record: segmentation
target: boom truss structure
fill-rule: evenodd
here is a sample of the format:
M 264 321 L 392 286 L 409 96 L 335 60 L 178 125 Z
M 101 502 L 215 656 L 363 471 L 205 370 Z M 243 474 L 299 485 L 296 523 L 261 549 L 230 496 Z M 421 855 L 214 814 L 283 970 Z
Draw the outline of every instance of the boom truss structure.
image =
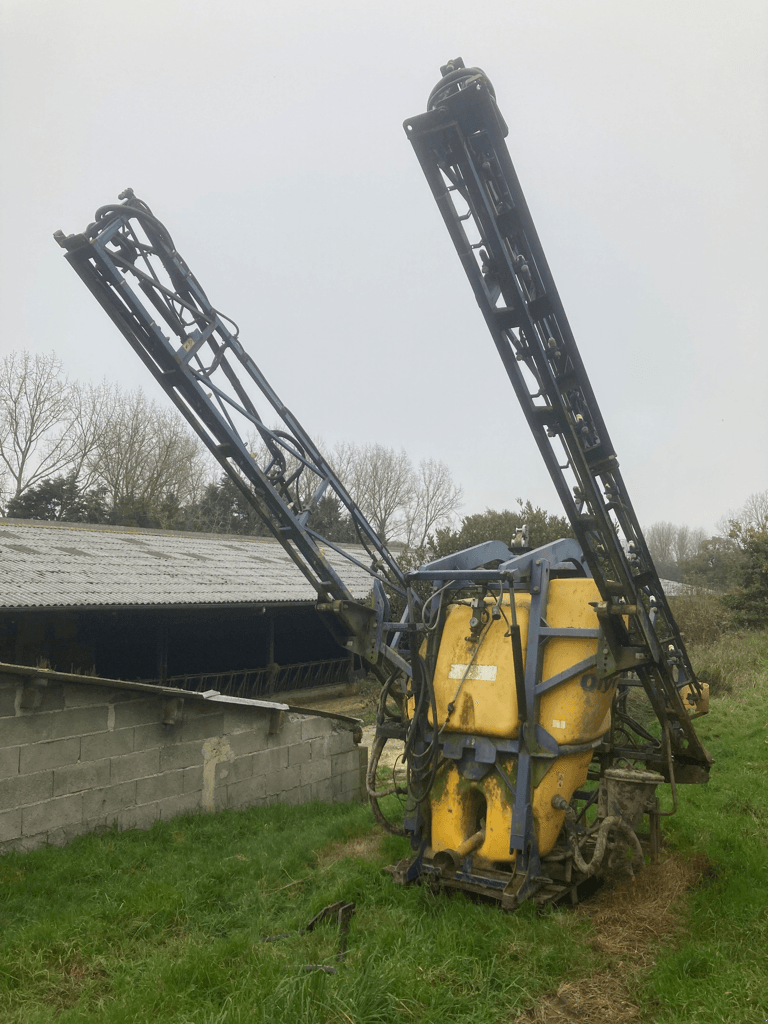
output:
M 662 727 L 665 760 L 680 782 L 706 781 L 711 760 L 697 736 L 680 692 L 686 689 L 697 700 L 701 691 L 643 537 L 619 469 L 618 460 L 577 347 L 504 140 L 509 131 L 496 105 L 494 89 L 480 68 L 466 68 L 460 58 L 441 68 L 443 77 L 429 97 L 427 112 L 403 123 L 444 220 L 494 342 L 602 598 L 596 609 L 604 638 L 598 657 L 598 670 L 604 678 L 622 672 L 637 673 Z M 617 707 L 615 715 L 620 722 L 623 712 Z
M 66 258 L 216 459 L 253 506 L 268 530 L 283 546 L 316 591 L 318 609 L 334 636 L 346 649 L 361 656 L 380 676 L 393 670 L 410 674 L 409 662 L 385 642 L 384 625 L 389 616 L 385 586 L 407 599 L 410 589 L 402 571 L 296 417 L 285 407 L 239 339 L 237 325 L 214 308 L 175 246 L 166 229 L 130 189 L 120 195 L 122 203 L 101 207 L 84 233 L 65 237 L 60 231 L 54 237 L 67 252 Z M 312 529 L 312 515 L 322 498 L 331 495 L 345 508 L 368 559 L 366 564 Z M 323 554 L 323 548 L 332 548 L 370 574 L 374 598 L 374 608 L 357 600 Z M 268 425 L 251 398 L 258 392 L 276 425 Z

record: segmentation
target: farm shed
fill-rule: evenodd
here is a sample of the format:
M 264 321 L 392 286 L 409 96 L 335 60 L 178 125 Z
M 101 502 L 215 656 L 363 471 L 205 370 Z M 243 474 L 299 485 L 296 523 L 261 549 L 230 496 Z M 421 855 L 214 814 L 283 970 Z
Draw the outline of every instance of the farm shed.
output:
M 280 546 L 271 540 L 19 520 L 0 520 L 0 833 L 0 850 L 28 850 L 45 843 L 64 843 L 80 833 L 108 827 L 144 827 L 179 814 L 272 803 L 337 802 L 364 798 L 367 750 L 358 746 L 361 733 L 356 719 L 302 712 L 294 697 L 319 684 L 346 683 L 356 668 L 331 638 L 314 609 L 314 592 Z M 342 570 L 354 595 L 364 599 L 369 590 L 368 575 L 330 550 L 327 557 Z M 292 689 L 293 702 L 281 695 Z
M 314 609 L 315 592 L 279 544 L 270 539 L 25 520 L 0 520 L 0 555 L 4 569 L 0 581 L 0 661 L 31 666 L 45 664 L 57 670 L 203 690 L 212 689 L 233 696 L 264 698 L 273 694 L 347 682 L 358 668 L 333 640 Z M 358 599 L 365 599 L 370 589 L 369 575 L 330 549 L 326 555 Z

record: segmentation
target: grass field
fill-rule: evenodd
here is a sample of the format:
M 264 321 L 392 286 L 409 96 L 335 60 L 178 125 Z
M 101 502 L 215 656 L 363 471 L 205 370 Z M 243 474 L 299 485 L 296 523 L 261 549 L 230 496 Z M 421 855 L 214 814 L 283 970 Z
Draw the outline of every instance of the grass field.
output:
M 567 1022 L 571 1021 L 762 1024 L 768 1017 L 768 637 L 752 634 L 735 645 L 749 673 L 726 667 L 731 687 L 696 725 L 716 761 L 708 787 L 682 787 L 679 814 L 667 821 L 665 863 L 600 894 L 577 911 L 555 911 L 538 918 L 529 906 L 512 916 L 460 896 L 433 895 L 427 888 L 399 888 L 380 869 L 405 854 L 406 842 L 377 833 L 365 806 L 282 807 L 179 819 L 146 831 L 83 837 L 64 850 L 51 848 L 0 858 L 0 1022 L 31 1024 L 81 1022 L 191 1024 L 245 1024 L 249 1022 L 483 1024 Z M 339 929 L 332 921 L 300 934 L 315 913 L 337 900 L 355 901 L 345 960 L 338 961 Z M 715 666 L 735 657 L 725 649 L 696 652 Z M 308 964 L 334 969 L 307 971 Z

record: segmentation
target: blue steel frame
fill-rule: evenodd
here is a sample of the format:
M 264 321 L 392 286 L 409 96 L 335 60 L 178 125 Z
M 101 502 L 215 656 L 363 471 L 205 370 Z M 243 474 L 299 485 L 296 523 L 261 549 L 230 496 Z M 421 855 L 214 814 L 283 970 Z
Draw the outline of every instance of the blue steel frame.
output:
M 601 629 L 549 627 L 545 614 L 551 577 L 564 573 L 591 576 L 579 544 L 575 540 L 563 539 L 511 558 L 506 546 L 491 542 L 430 563 L 407 577 L 414 583 L 431 583 L 438 591 L 446 587 L 459 590 L 479 585 L 508 592 L 512 601 L 515 591 L 529 593 L 531 599 L 523 686 L 518 692 L 523 698 L 518 739 L 492 739 L 486 736 L 457 733 L 438 734 L 439 757 L 454 761 L 463 777 L 479 780 L 494 771 L 511 793 L 513 805 L 509 836 L 509 852 L 517 851 L 515 883 L 500 873 L 485 874 L 474 871 L 470 854 L 452 877 L 454 882 L 499 891 L 513 891 L 516 903 L 531 897 L 541 885 L 552 881 L 543 873 L 533 814 L 534 768 L 538 762 L 551 762 L 563 755 L 597 749 L 605 738 L 582 744 L 561 745 L 538 721 L 539 697 L 576 676 L 596 671 L 596 656 L 589 657 L 551 678 L 541 679 L 544 647 L 552 637 L 601 639 Z M 426 874 L 440 875 L 440 869 L 424 857 L 429 838 L 423 815 L 417 805 L 406 820 L 416 854 L 404 873 L 408 882 Z M 517 760 L 516 778 L 513 783 L 499 763 L 499 757 L 512 754 Z M 423 722 L 421 748 L 417 753 L 423 754 L 435 740 L 435 731 Z M 474 569 L 473 566 L 504 558 L 496 569 Z

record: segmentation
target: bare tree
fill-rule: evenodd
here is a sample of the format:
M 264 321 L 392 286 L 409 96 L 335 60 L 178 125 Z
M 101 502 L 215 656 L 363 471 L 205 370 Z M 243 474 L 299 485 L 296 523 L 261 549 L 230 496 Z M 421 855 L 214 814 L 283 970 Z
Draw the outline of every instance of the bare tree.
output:
M 644 531 L 646 542 L 651 555 L 658 570 L 662 572 L 662 567 L 667 566 L 675 561 L 675 542 L 678 528 L 673 524 L 666 521 L 660 521 L 653 524 Z
M 684 524 L 677 527 L 672 545 L 672 552 L 675 562 L 679 565 L 697 554 L 708 537 L 705 531 L 700 528 L 692 529 Z
M 80 404 L 76 386 L 69 382 L 59 359 L 52 353 L 45 355 L 23 352 L 9 354 L 0 361 L 0 460 L 7 483 L 4 489 L 7 497 L 18 497 L 25 489 L 52 475 L 72 470 L 79 457 L 82 436 L 73 426 L 79 415 Z
M 211 474 L 206 450 L 175 410 L 159 407 L 140 390 L 124 393 L 115 387 L 110 407 L 102 416 L 99 436 L 83 467 L 90 478 L 105 489 L 108 500 L 116 507 L 122 500 L 157 510 L 170 495 L 180 504 L 197 501 Z
M 411 462 L 404 450 L 397 451 L 379 444 L 356 445 L 348 444 L 337 447 L 335 461 L 338 475 L 344 482 L 352 497 L 384 543 L 407 535 L 408 510 L 414 500 L 415 478 Z
M 430 533 L 438 526 L 448 524 L 461 506 L 463 494 L 462 488 L 454 483 L 447 465 L 441 461 L 430 459 L 422 460 L 416 473 L 412 503 L 409 510 L 407 546 L 416 549 L 423 548 Z
M 739 509 L 731 511 L 718 521 L 717 528 L 723 536 L 730 537 L 742 544 L 748 540 L 750 536 L 757 534 L 768 533 L 768 490 L 751 494 Z

